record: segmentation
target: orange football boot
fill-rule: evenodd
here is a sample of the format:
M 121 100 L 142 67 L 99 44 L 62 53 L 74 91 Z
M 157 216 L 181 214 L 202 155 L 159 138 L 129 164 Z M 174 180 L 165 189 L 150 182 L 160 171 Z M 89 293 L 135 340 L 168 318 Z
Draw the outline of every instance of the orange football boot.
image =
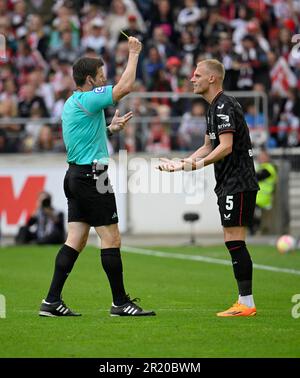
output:
M 240 303 L 236 302 L 234 305 L 227 310 L 226 311 L 217 313 L 217 316 L 222 317 L 227 317 L 246 316 L 252 316 L 256 315 L 256 308 L 254 307 L 252 308 Z

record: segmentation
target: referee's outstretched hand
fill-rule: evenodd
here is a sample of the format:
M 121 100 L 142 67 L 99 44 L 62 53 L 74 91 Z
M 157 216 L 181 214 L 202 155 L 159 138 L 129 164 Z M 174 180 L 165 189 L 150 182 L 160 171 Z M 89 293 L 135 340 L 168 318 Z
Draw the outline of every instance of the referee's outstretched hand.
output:
M 119 110 L 117 109 L 116 111 L 109 127 L 110 131 L 113 133 L 121 131 L 126 125 L 129 120 L 133 117 L 133 112 L 130 111 L 123 116 L 120 116 Z

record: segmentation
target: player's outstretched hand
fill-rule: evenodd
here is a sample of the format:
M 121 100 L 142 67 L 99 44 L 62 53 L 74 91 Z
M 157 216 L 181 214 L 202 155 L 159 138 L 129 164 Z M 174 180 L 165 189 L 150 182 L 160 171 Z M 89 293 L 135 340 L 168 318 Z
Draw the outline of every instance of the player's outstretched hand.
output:
M 128 42 L 129 54 L 130 52 L 138 54 L 141 52 L 142 48 L 142 44 L 137 38 L 133 37 L 129 37 L 128 40 Z
M 165 158 L 160 158 L 161 163 L 155 168 L 161 170 L 159 171 L 174 172 L 181 171 L 183 168 L 183 163 L 180 161 L 175 161 Z
M 110 131 L 113 133 L 121 131 L 126 125 L 129 120 L 133 117 L 133 112 L 129 112 L 124 115 L 125 116 L 120 116 L 120 113 L 118 109 L 117 109 L 115 113 L 111 123 L 109 127 Z

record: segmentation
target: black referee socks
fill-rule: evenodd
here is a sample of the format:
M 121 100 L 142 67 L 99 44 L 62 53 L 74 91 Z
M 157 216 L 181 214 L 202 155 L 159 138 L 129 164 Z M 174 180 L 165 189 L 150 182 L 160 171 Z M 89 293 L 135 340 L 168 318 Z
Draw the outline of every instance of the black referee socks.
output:
M 49 291 L 48 296 L 47 294 L 46 302 L 52 303 L 60 300 L 62 290 L 65 282 L 74 265 L 74 264 L 77 259 L 79 254 L 76 250 L 69 246 L 64 244 L 59 251 L 56 258 L 55 263 L 55 268 L 53 277 Z
M 108 248 L 104 249 L 101 249 L 101 260 L 103 268 L 108 278 L 112 292 L 113 300 L 114 305 L 118 306 L 123 305 L 126 301 L 126 295 L 123 282 L 123 270 L 121 256 L 119 248 Z
M 237 281 L 240 295 L 243 296 L 252 295 L 252 278 L 253 266 L 251 258 L 244 241 L 231 241 L 225 242 L 227 249 L 228 249 L 232 259 L 232 263 L 235 277 Z

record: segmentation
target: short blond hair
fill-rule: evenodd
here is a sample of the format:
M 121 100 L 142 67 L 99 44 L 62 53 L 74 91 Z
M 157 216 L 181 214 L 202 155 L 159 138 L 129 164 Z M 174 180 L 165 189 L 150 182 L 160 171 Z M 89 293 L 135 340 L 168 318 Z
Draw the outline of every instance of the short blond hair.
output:
M 225 70 L 224 66 L 221 62 L 216 59 L 204 59 L 206 60 L 199 61 L 198 64 L 203 63 L 204 63 L 209 71 L 214 73 L 218 75 L 221 79 L 223 81 L 225 77 Z

